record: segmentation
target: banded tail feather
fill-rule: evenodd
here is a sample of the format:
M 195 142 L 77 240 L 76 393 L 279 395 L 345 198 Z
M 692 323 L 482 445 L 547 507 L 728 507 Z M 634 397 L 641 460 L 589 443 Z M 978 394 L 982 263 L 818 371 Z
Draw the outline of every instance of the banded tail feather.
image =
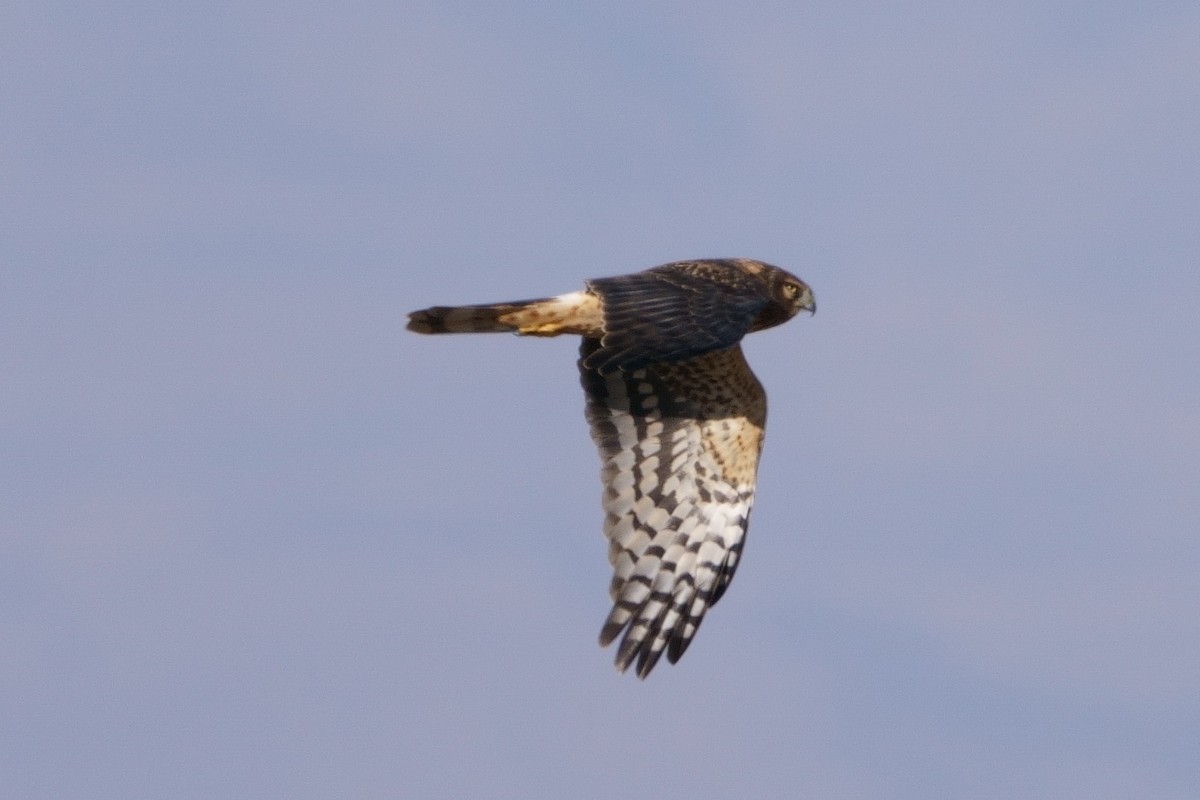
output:
M 602 331 L 602 315 L 600 303 L 596 296 L 587 292 L 579 291 L 557 297 L 504 303 L 447 307 L 437 306 L 409 313 L 408 330 L 425 334 L 511 332 L 523 335 L 552 336 L 567 333 L 585 336 L 599 336 Z
M 437 306 L 409 313 L 408 330 L 426 334 L 457 333 L 513 332 L 514 327 L 501 321 L 502 317 L 518 311 L 534 301 L 524 301 L 511 303 L 458 306 Z

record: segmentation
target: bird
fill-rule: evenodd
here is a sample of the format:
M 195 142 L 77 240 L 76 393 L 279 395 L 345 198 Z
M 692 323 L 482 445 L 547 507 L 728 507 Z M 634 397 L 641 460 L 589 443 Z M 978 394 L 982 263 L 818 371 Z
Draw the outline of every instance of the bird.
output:
M 584 289 L 548 298 L 480 305 L 438 306 L 409 313 L 407 329 L 422 334 L 508 332 L 524 336 L 579 335 L 581 341 L 577 366 L 585 397 L 585 416 L 601 458 L 603 528 L 613 573 L 609 591 L 612 606 L 598 636 L 603 648 L 620 639 L 613 661 L 621 673 L 636 663 L 635 674 L 644 680 L 664 654 L 672 665 L 684 655 L 708 609 L 722 598 L 739 564 L 755 493 L 757 468 L 762 450 L 767 407 L 765 391 L 745 360 L 740 343 L 744 335 L 783 324 L 803 310 L 815 315 L 816 301 L 809 285 L 780 267 L 752 259 L 724 258 L 670 262 L 636 273 L 584 281 Z

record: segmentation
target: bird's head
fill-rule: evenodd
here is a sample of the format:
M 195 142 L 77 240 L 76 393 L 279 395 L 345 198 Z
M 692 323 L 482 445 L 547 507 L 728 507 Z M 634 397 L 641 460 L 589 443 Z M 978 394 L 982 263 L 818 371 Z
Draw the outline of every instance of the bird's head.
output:
M 748 269 L 766 284 L 770 298 L 769 302 L 752 325 L 751 330 L 756 331 L 775 326 L 787 321 L 803 310 L 815 315 L 816 307 L 815 297 L 811 289 L 806 283 L 785 270 L 763 262 L 753 262 L 753 269 Z

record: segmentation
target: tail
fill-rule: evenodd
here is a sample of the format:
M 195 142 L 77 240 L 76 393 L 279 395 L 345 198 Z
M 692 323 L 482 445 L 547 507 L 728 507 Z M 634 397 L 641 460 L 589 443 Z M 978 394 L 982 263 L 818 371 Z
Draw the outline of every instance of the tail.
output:
M 597 336 L 601 329 L 601 316 L 599 302 L 595 296 L 585 292 L 575 292 L 558 297 L 494 304 L 449 307 L 437 306 L 409 313 L 407 327 L 410 331 L 429 334 L 452 333 L 514 332 L 525 335 L 552 336 L 564 333 Z
M 407 329 L 414 332 L 430 334 L 453 333 L 512 332 L 517 329 L 512 323 L 502 321 L 506 316 L 519 311 L 534 303 L 541 302 L 536 300 L 497 304 L 460 306 L 455 307 L 437 306 L 410 313 Z

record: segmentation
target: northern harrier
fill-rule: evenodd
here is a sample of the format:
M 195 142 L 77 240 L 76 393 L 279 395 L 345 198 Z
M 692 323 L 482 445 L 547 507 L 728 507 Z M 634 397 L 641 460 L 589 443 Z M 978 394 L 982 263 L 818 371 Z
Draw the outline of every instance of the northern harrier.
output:
M 586 399 L 586 416 L 602 460 L 604 530 L 614 573 L 610 588 L 613 606 L 599 636 L 602 647 L 621 637 L 614 662 L 622 672 L 636 660 L 638 677 L 645 679 L 664 652 L 672 664 L 683 655 L 709 607 L 721 598 L 736 570 L 752 506 L 766 415 L 766 394 L 746 362 L 739 343 L 745 334 L 778 325 L 802 311 L 816 312 L 812 291 L 804 282 L 778 267 L 745 258 L 674 262 L 634 274 L 586 281 L 584 290 L 552 298 L 485 305 L 431 308 L 409 314 L 408 329 L 419 333 L 504 332 L 539 336 L 582 335 L 578 365 Z

